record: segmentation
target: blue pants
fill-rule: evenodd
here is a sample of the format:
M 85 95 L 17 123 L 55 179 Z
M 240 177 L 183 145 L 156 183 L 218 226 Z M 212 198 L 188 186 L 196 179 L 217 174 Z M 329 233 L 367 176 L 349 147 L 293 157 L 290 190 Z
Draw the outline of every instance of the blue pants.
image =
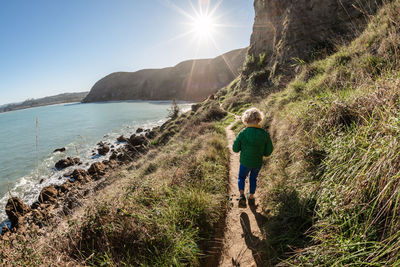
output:
M 245 185 L 245 181 L 249 173 L 250 173 L 250 194 L 254 194 L 256 190 L 257 181 L 257 177 L 260 170 L 260 168 L 249 168 L 241 164 L 240 165 L 238 181 L 239 190 L 244 190 Z

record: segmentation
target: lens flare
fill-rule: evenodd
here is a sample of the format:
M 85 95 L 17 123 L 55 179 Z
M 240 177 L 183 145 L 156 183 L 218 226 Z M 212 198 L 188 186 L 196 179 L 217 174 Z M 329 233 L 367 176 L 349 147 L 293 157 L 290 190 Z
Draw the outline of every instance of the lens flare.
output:
M 215 29 L 215 24 L 213 18 L 207 15 L 202 15 L 195 18 L 193 25 L 193 29 L 194 31 L 200 38 L 211 37 Z

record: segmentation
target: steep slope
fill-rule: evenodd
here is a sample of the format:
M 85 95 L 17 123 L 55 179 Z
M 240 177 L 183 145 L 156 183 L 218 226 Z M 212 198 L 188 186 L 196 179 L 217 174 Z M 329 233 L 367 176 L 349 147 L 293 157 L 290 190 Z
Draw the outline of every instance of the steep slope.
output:
M 267 241 L 264 248 L 258 252 L 265 254 L 265 266 L 398 266 L 400 262 L 400 220 L 398 216 L 400 193 L 399 179 L 400 175 L 399 115 L 400 57 L 400 1 L 387 2 L 376 16 L 372 18 L 367 28 L 352 42 L 339 46 L 337 52 L 321 60 L 302 62 L 295 67 L 298 71 L 296 77 L 280 92 L 271 93 L 266 96 L 261 93 L 269 90 L 268 85 L 262 83 L 258 91 L 243 91 L 242 85 L 248 81 L 237 81 L 229 88 L 217 94 L 217 99 L 224 99 L 224 105 L 239 113 L 248 105 L 255 105 L 265 112 L 266 117 L 262 125 L 272 133 L 275 149 L 271 158 L 267 159 L 260 175 L 258 196 L 262 203 L 263 215 L 266 219 L 263 228 L 264 237 Z M 257 101 L 239 102 L 247 95 L 255 95 L 259 92 Z M 243 127 L 237 123 L 237 132 Z M 241 94 L 241 99 L 231 100 Z
M 211 59 L 188 60 L 180 63 L 173 67 L 161 69 L 152 69 L 142 70 L 135 72 L 119 72 L 110 74 L 99 81 L 94 85 L 84 102 L 93 102 L 117 100 L 131 100 L 138 99 L 157 100 L 174 99 L 196 101 L 202 100 L 228 84 L 238 75 L 244 61 L 247 49 L 238 49 L 224 54 L 218 57 Z
M 254 0 L 255 18 L 248 56 L 242 75 L 248 86 L 255 90 L 263 88 L 265 93 L 283 89 L 289 80 L 293 78 L 296 73 L 298 64 L 315 60 L 323 57 L 336 51 L 338 43 L 352 39 L 360 34 L 365 26 L 369 15 L 374 14 L 378 5 L 382 1 L 368 0 L 302 0 L 298 1 L 286 0 L 277 1 L 271 0 Z

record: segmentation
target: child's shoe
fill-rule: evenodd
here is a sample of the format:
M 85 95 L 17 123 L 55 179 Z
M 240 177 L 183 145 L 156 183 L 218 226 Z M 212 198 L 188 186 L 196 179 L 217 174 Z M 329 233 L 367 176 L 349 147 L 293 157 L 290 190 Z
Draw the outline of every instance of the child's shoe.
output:
M 242 195 L 240 195 L 238 206 L 241 207 L 246 207 L 246 198 L 244 194 Z
M 254 206 L 255 204 L 255 198 L 248 198 L 248 202 L 249 206 Z

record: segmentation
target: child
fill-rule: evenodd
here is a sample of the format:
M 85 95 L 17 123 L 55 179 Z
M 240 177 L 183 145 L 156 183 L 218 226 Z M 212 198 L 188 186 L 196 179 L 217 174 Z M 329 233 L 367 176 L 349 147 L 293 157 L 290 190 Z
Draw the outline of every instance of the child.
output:
M 252 108 L 245 111 L 242 117 L 242 121 L 247 127 L 240 132 L 236 138 L 233 145 L 233 151 L 237 153 L 240 151 L 240 165 L 238 181 L 239 191 L 240 191 L 239 206 L 246 206 L 246 199 L 244 195 L 244 189 L 246 177 L 250 172 L 250 192 L 248 200 L 249 205 L 254 205 L 255 203 L 254 197 L 257 181 L 257 177 L 262 165 L 262 160 L 263 156 L 269 156 L 273 150 L 273 146 L 268 132 L 262 128 L 259 124 L 262 121 L 263 117 L 262 113 L 256 108 Z

